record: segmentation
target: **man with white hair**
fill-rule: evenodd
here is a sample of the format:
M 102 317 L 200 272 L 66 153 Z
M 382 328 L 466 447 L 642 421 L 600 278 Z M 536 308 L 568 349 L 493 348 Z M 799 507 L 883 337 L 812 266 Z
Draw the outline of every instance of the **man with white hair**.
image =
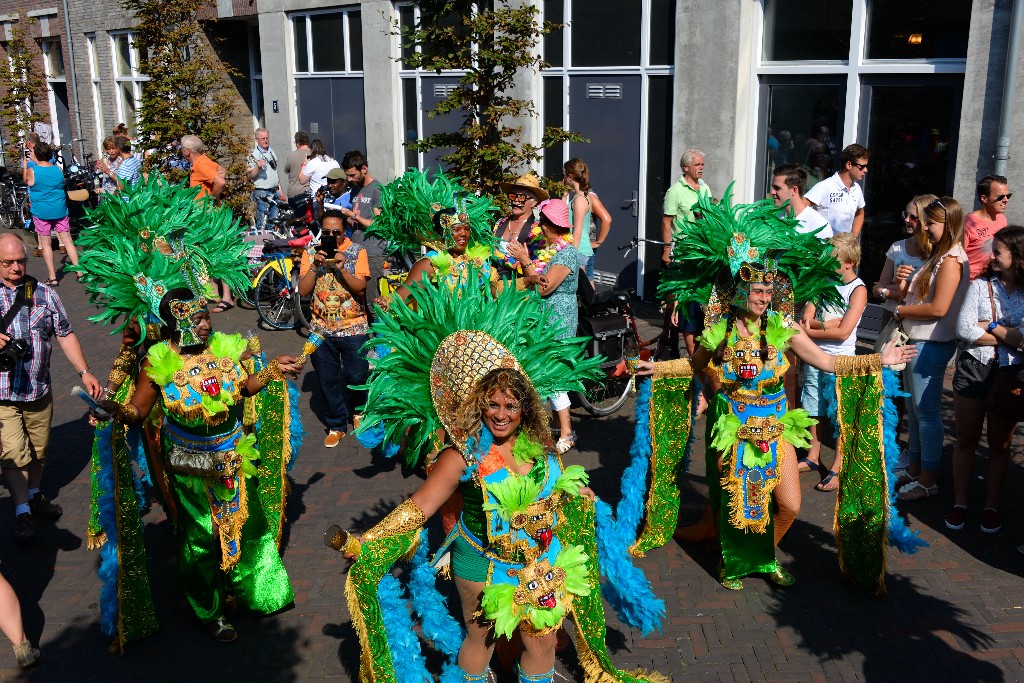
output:
M 215 199 L 220 197 L 226 183 L 226 170 L 206 155 L 204 143 L 196 135 L 186 135 L 181 137 L 181 156 L 191 164 L 190 187 L 202 186 L 202 189 L 198 197 L 211 196 Z
M 101 398 L 102 387 L 90 370 L 80 343 L 72 329 L 62 302 L 54 289 L 26 274 L 27 254 L 24 243 L 15 234 L 0 234 L 0 465 L 14 504 L 15 520 L 14 538 L 21 543 L 35 538 L 35 518 L 54 520 L 62 515 L 61 507 L 47 500 L 40 489 L 53 412 L 50 369 L 53 336 L 78 374 L 84 387 L 95 398 Z
M 277 168 L 278 160 L 270 145 L 270 134 L 267 129 L 262 127 L 255 130 L 255 147 L 249 156 L 246 174 L 254 183 L 253 200 L 255 204 L 255 225 L 257 230 L 262 230 L 267 220 L 277 216 L 278 208 L 272 201 L 279 197 L 283 202 L 287 199 L 281 189 Z
M 693 220 L 695 216 L 692 208 L 701 196 L 712 196 L 711 188 L 702 179 L 706 157 L 702 151 L 690 148 L 683 153 L 680 163 L 683 174 L 679 181 L 666 192 L 663 208 L 662 242 L 673 242 L 675 231 L 674 223 L 678 220 Z M 667 265 L 671 260 L 671 247 L 667 246 L 663 248 L 662 261 Z

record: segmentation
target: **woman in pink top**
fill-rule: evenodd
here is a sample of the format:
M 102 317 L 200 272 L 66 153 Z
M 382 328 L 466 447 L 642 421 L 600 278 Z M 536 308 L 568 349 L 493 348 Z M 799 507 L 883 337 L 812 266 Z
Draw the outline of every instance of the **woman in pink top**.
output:
M 964 247 L 970 263 L 970 279 L 973 280 L 986 270 L 992 257 L 992 238 L 996 233 L 1007 225 L 1006 211 L 1008 202 L 1012 195 L 1009 191 L 1007 178 L 999 175 L 987 175 L 977 185 L 977 195 L 983 207 L 967 215 L 964 222 Z

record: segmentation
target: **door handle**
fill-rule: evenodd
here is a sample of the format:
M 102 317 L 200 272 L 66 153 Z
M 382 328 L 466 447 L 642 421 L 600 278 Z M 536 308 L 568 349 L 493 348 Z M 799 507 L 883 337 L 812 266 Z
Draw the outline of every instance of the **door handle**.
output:
M 624 200 L 623 201 L 622 209 L 630 208 L 632 217 L 638 217 L 638 191 L 632 191 L 632 198 Z

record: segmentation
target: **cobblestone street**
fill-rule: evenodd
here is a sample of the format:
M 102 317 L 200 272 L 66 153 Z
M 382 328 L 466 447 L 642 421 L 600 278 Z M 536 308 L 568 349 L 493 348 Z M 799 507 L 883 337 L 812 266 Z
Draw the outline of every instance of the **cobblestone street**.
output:
M 1007 681 L 1024 679 L 1024 557 L 1014 549 L 1024 541 L 1024 477 L 1019 438 L 1007 487 L 1003 532 L 989 536 L 978 531 L 980 507 L 972 507 L 965 531 L 948 532 L 942 518 L 953 499 L 949 463 L 953 435 L 949 382 L 946 446 L 939 496 L 901 507 L 931 546 L 912 556 L 889 555 L 888 598 L 875 597 L 845 582 L 840 576 L 831 529 L 835 494 L 814 491 L 815 475 L 803 474 L 803 509 L 780 549 L 780 558 L 798 582 L 784 591 L 757 577 L 746 579 L 743 592 L 725 591 L 715 579 L 715 545 L 670 543 L 640 562 L 668 608 L 663 632 L 644 639 L 610 617 L 608 638 L 614 661 L 621 668 L 650 667 L 678 681 L 956 681 Z M 36 669 L 20 675 L 9 647 L 0 648 L 0 679 L 52 681 L 357 681 L 358 647 L 343 597 L 345 561 L 322 543 L 322 533 L 331 523 L 357 530 L 366 528 L 415 489 L 420 480 L 392 462 L 375 459 L 350 436 L 330 451 L 322 446 L 323 431 L 315 415 L 320 403 L 309 367 L 298 381 L 303 393 L 302 414 L 309 435 L 295 465 L 283 539 L 284 559 L 295 590 L 295 608 L 261 621 L 236 619 L 240 639 L 232 645 L 217 644 L 190 615 L 177 584 L 172 527 L 156 503 L 144 518 L 150 573 L 161 631 L 129 647 L 124 655 L 109 654 L 99 628 L 97 553 L 86 550 L 85 537 L 89 509 L 91 432 L 82 403 L 68 393 L 78 378 L 59 350 L 53 360 L 55 412 L 43 491 L 66 511 L 56 523 L 40 523 L 36 542 L 22 549 L 13 543 L 13 508 L 6 490 L 0 494 L 0 555 L 3 571 L 19 595 L 30 639 L 40 643 L 44 659 Z M 581 447 L 566 459 L 586 466 L 598 495 L 614 504 L 632 436 L 631 406 L 610 417 L 595 419 L 573 410 Z M 59 290 L 94 370 L 104 379 L 118 344 L 107 331 L 84 320 L 92 312 L 75 277 L 64 277 Z M 703 438 L 696 442 L 684 493 L 686 516 L 696 520 L 704 505 Z M 292 332 L 264 332 L 260 334 L 268 354 L 299 352 L 303 340 Z M 254 327 L 254 312 L 236 309 L 214 316 L 215 327 L 227 332 Z M 558 670 L 572 681 L 578 678 L 572 646 L 560 654 Z M 980 503 L 983 482 L 977 476 L 971 502 Z M 42 260 L 32 258 L 29 272 L 42 276 Z

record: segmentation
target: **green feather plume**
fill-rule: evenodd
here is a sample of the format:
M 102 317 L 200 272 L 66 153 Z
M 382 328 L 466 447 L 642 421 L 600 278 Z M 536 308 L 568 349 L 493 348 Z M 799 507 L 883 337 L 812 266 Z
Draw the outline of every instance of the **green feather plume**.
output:
M 583 337 L 559 339 L 559 328 L 552 324 L 550 310 L 536 292 L 525 293 L 508 286 L 495 296 L 487 287 L 466 287 L 453 294 L 443 285 L 425 280 L 412 288 L 409 304 L 393 298 L 389 311 L 382 313 L 371 327 L 376 336 L 363 350 L 383 345 L 391 351 L 378 360 L 365 387 L 368 395 L 359 434 L 383 424 L 385 441 L 404 445 L 404 455 L 409 464 L 415 466 L 428 451 L 433 433 L 442 427 L 431 399 L 430 370 L 435 353 L 444 339 L 458 330 L 478 330 L 490 335 L 512 353 L 542 399 L 560 392 L 583 391 L 583 380 L 600 378 L 602 357 L 586 358 L 585 351 L 589 338 Z M 479 276 L 471 270 L 468 282 Z
M 567 591 L 575 595 L 585 596 L 590 594 L 592 587 L 588 578 L 587 562 L 590 558 L 584 551 L 582 546 L 576 545 L 565 545 L 555 560 L 554 566 L 562 568 L 566 573 L 565 585 Z
M 580 489 L 588 484 L 589 480 L 589 476 L 584 468 L 579 465 L 571 465 L 566 467 L 553 486 L 553 492 L 562 492 L 574 497 L 578 495 Z
M 505 479 L 487 486 L 487 493 L 495 498 L 497 502 L 488 502 L 483 505 L 484 511 L 495 512 L 503 520 L 507 522 L 517 513 L 524 511 L 537 500 L 543 488 L 543 483 L 535 481 L 531 478 L 510 473 Z
M 522 465 L 528 462 L 535 462 L 544 455 L 544 448 L 538 443 L 529 438 L 525 432 L 521 432 L 516 436 L 512 451 L 513 456 L 517 464 Z
M 709 300 L 714 284 L 731 291 L 733 278 L 729 269 L 728 247 L 734 233 L 744 233 L 761 258 L 773 251 L 779 256 L 778 271 L 792 282 L 795 300 L 842 304 L 835 286 L 842 283 L 836 271 L 839 264 L 832 254 L 832 246 L 809 233 L 797 232 L 797 219 L 781 215 L 780 209 L 769 199 L 750 204 L 733 204 L 731 184 L 719 204 L 703 193 L 696 206 L 702 218 L 692 221 L 677 219 L 676 226 L 680 234 L 672 256 L 673 264 L 662 271 L 662 281 L 658 288 L 658 294 L 682 304 L 696 303 L 704 306 Z

